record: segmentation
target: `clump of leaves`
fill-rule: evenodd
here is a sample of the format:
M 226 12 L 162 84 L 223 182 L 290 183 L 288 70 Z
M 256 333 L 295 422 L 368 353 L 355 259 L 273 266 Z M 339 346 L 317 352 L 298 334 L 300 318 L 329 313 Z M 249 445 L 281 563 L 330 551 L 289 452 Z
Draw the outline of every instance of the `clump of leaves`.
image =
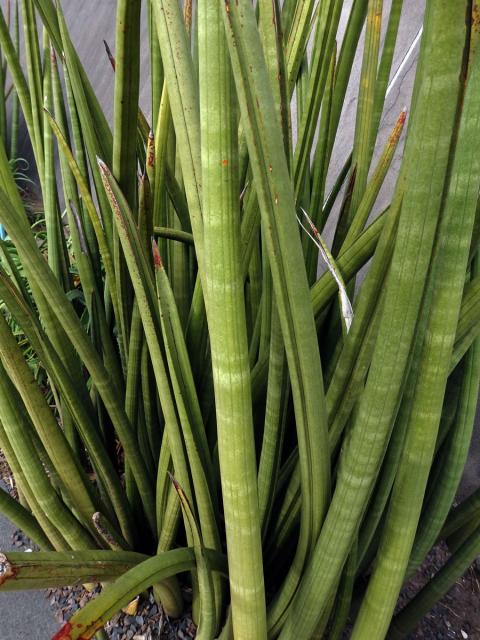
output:
M 370 218 L 406 123 L 404 109 L 385 144 L 378 141 L 403 2 L 392 1 L 382 44 L 382 0 L 342 2 L 237 2 L 156 0 L 147 2 L 151 75 L 151 119 L 139 107 L 140 51 L 144 45 L 140 0 L 117 0 L 115 54 L 109 53 L 115 79 L 113 131 L 109 125 L 71 41 L 61 5 L 48 0 L 21 1 L 27 76 L 20 63 L 18 42 L 0 13 L 0 44 L 31 141 L 44 209 L 46 252 L 36 238 L 12 172 L 5 145 L 0 145 L 0 218 L 18 258 L 13 270 L 5 250 L 0 257 L 0 441 L 26 505 L 1 496 L 0 508 L 43 549 L 27 559 L 11 553 L 0 559 L 1 590 L 77 582 L 105 582 L 104 590 L 65 625 L 56 638 L 89 638 L 140 592 L 151 587 L 169 615 L 181 615 L 183 604 L 178 581 L 189 575 L 199 639 L 339 638 L 349 623 L 355 640 L 402 636 L 480 551 L 478 496 L 451 510 L 471 440 L 479 382 L 480 285 L 478 275 L 478 199 L 480 183 L 480 68 L 476 14 L 471 2 L 438 3 L 428 0 L 401 167 L 388 208 Z M 354 56 L 364 45 L 352 153 L 328 192 L 327 183 Z M 450 562 L 403 612 L 393 617 L 400 588 L 441 536 L 455 552 Z M 47 375 L 53 402 L 48 403 L 27 362 L 28 353 L 12 332 L 18 326 Z M 344 37 L 337 42 L 342 12 L 350 10 Z M 324 241 L 326 223 L 335 231 L 331 245 Z M 370 261 L 365 279 L 356 278 L 361 268 Z

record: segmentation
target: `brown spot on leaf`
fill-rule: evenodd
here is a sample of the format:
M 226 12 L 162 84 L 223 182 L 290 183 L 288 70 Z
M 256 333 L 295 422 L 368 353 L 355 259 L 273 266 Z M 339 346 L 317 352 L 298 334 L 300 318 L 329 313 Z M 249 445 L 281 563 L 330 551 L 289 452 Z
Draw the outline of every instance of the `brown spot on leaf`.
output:
M 152 130 L 150 130 L 149 133 L 147 145 L 147 166 L 152 167 L 154 166 L 155 160 L 154 134 Z
M 480 32 L 480 8 L 478 3 L 474 1 L 472 9 L 472 28 L 476 33 Z
M 0 553 L 0 586 L 5 583 L 8 579 L 13 578 L 17 575 L 17 571 L 4 554 Z
M 403 129 L 406 119 L 407 113 L 406 109 L 403 109 L 400 114 L 389 138 L 389 146 L 393 146 L 397 144 Z

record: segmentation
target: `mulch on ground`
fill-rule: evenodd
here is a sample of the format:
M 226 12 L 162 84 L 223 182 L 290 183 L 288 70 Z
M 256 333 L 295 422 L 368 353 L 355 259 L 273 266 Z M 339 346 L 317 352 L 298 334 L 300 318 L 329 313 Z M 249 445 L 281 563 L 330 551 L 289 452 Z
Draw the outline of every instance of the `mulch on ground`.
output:
M 191 619 L 190 610 L 186 611 L 182 617 L 176 620 L 169 619 L 165 614 L 162 608 L 155 603 L 152 592 L 146 597 L 141 595 L 131 606 L 129 613 L 122 612 L 113 617 L 105 627 L 107 634 L 111 640 L 192 640 L 196 634 L 196 628 Z M 51 589 L 46 591 L 46 596 L 58 622 L 62 623 L 66 621 L 79 609 L 100 592 L 99 585 L 90 593 L 79 585 L 71 588 Z

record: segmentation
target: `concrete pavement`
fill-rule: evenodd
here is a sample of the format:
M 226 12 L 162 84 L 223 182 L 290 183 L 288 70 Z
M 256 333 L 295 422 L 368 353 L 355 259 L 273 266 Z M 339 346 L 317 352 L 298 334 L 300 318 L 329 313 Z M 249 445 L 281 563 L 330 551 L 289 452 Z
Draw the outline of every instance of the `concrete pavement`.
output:
M 49 640 L 59 627 L 48 604 L 43 591 L 25 591 L 21 592 L 2 593 L 0 597 L 0 640 Z M 14 549 L 12 542 L 12 536 L 15 530 L 14 525 L 0 513 L 0 550 L 8 555 L 8 551 Z M 0 481 L 0 490 L 6 490 L 5 485 Z

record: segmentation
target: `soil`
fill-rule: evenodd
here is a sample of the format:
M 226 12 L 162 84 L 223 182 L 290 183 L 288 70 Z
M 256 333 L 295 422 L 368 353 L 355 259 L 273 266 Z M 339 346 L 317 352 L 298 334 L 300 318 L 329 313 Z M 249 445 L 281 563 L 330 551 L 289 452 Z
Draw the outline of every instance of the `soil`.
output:
M 460 577 L 452 588 L 424 617 L 413 633 L 408 636 L 409 640 L 423 639 L 428 640 L 446 640 L 454 638 L 480 640 L 480 558 Z M 403 589 L 399 601 L 399 609 L 403 607 L 435 574 L 445 563 L 450 556 L 446 545 L 442 543 L 432 550 L 421 567 L 412 579 Z

